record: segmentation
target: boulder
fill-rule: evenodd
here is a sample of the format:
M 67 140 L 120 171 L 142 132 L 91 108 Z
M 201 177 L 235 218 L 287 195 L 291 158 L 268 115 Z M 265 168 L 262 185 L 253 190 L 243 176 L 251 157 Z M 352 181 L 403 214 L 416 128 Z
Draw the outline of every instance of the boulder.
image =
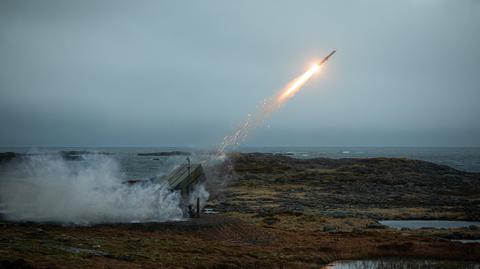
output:
M 336 231 L 336 227 L 331 225 L 326 225 L 323 227 L 323 231 L 326 232 L 331 232 Z

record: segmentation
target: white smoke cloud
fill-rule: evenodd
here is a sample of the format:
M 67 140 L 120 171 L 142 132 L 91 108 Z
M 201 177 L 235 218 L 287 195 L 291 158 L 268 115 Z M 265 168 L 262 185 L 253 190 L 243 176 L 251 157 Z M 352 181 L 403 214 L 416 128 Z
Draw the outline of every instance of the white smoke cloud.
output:
M 56 155 L 39 155 L 29 157 L 14 167 L 10 167 L 0 178 L 0 200 L 2 204 L 4 217 L 9 220 L 20 221 L 53 222 L 70 223 L 83 225 L 87 224 L 121 222 L 136 222 L 178 220 L 184 216 L 181 207 L 181 195 L 177 192 L 171 192 L 166 185 L 158 184 L 139 184 L 130 186 L 123 183 L 124 179 L 116 162 L 111 156 L 89 155 L 84 155 L 85 161 L 79 162 L 68 162 Z
M 206 189 L 204 184 L 198 184 L 194 186 L 193 190 L 189 195 L 189 204 L 192 205 L 196 206 L 197 198 L 201 199 L 200 200 L 200 207 L 203 208 L 208 200 L 208 199 L 210 195 L 208 191 Z

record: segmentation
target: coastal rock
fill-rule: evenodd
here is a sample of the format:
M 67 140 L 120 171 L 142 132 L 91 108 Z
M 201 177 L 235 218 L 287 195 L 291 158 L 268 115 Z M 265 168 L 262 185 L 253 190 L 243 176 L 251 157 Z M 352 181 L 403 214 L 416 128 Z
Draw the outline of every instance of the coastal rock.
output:
M 0 155 L 0 163 L 5 162 L 11 161 L 12 160 L 20 156 L 20 154 L 12 152 L 1 152 Z
M 270 218 L 266 218 L 262 221 L 268 225 L 273 225 L 277 223 L 278 221 L 279 223 L 279 219 L 274 217 L 268 217 Z
M 331 232 L 336 231 L 336 227 L 331 225 L 325 225 L 323 228 L 323 232 Z
M 345 218 L 350 216 L 352 215 L 345 212 L 337 211 L 332 211 L 330 212 L 324 212 L 323 215 L 335 218 Z
M 356 234 L 361 233 L 362 233 L 365 231 L 361 228 L 356 227 L 352 229 L 353 234 L 354 233 L 358 233 Z
M 58 153 L 64 160 L 71 161 L 80 161 L 85 159 L 84 155 L 111 155 L 114 153 L 104 152 L 100 152 L 81 150 L 77 150 L 63 151 L 64 150 L 58 152 Z
M 479 227 L 475 225 L 471 225 L 467 228 L 470 230 L 475 231 L 480 229 L 480 227 Z
M 7 260 L 0 261 L 0 269 L 34 269 L 34 267 L 24 260 L 20 258 L 12 262 Z
M 369 229 L 386 229 L 387 227 L 387 226 L 377 223 L 371 223 L 373 224 L 368 224 L 367 227 Z
M 165 156 L 190 156 L 191 154 L 190 152 L 180 151 L 168 151 L 166 152 L 159 152 L 143 153 L 139 153 L 136 155 L 141 156 L 156 156 L 160 157 Z

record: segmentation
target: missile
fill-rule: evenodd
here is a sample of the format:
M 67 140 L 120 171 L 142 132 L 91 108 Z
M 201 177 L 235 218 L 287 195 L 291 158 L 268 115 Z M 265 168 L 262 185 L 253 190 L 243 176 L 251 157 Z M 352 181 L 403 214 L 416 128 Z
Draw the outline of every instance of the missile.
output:
M 324 58 L 322 59 L 318 65 L 319 66 L 323 64 L 327 61 L 328 61 L 328 59 L 337 51 L 335 50 L 334 50 Z

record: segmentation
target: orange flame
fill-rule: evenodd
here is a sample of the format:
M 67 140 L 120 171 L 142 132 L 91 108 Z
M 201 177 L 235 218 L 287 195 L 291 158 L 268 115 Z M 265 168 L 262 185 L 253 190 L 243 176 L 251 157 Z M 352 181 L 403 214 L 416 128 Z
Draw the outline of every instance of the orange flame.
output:
M 316 64 L 314 64 L 310 69 L 287 85 L 287 87 L 281 92 L 280 93 L 277 98 L 277 102 L 282 103 L 286 100 L 285 99 L 293 97 L 296 93 L 300 91 L 301 87 L 316 73 L 320 71 L 321 67 L 320 65 Z

